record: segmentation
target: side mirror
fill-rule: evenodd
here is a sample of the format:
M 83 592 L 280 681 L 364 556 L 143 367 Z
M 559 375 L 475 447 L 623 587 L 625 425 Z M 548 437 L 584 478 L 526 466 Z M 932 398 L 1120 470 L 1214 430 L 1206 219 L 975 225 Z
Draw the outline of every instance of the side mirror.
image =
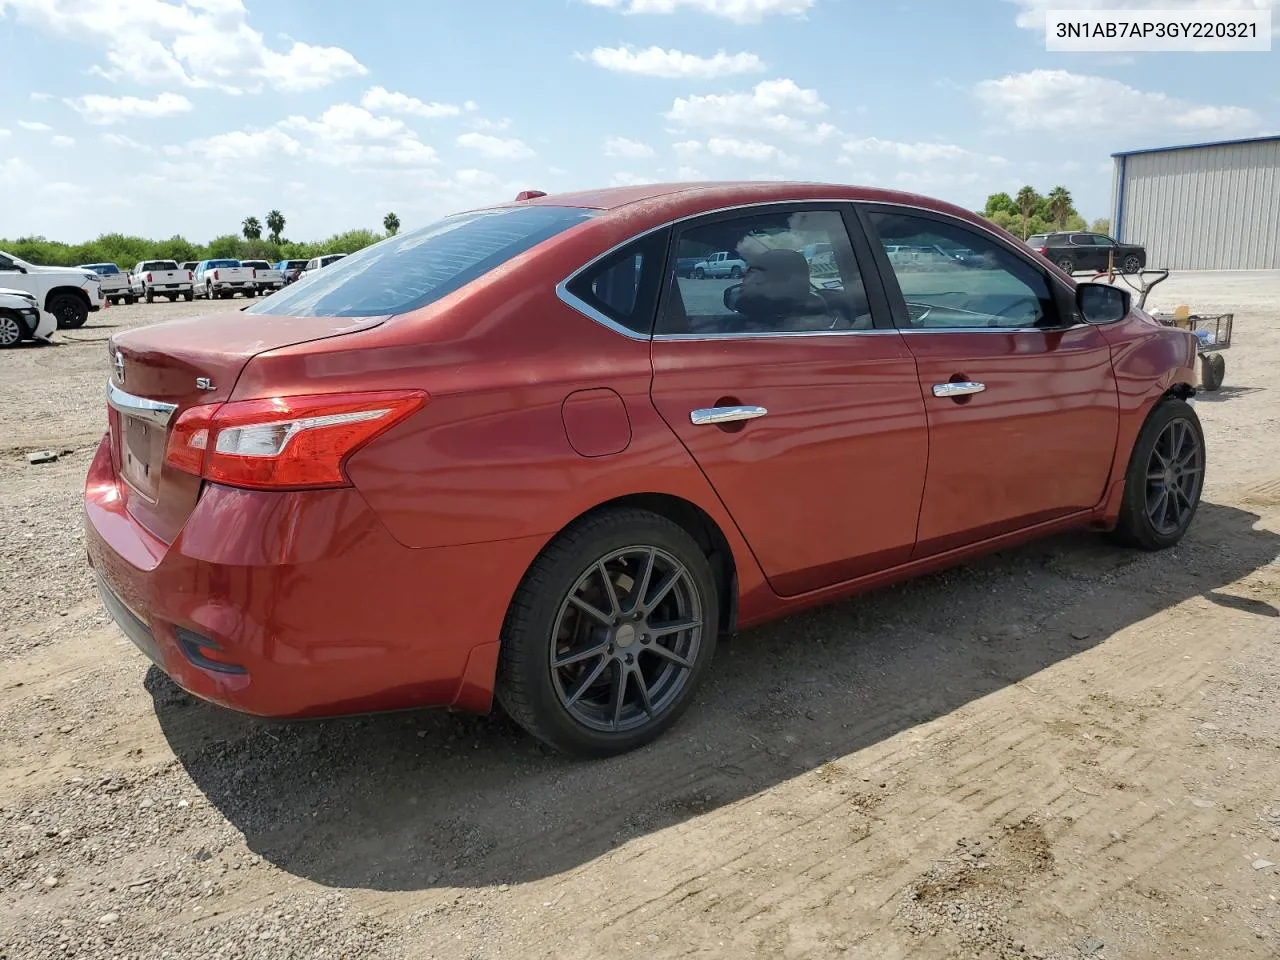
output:
M 737 312 L 737 306 L 741 296 L 743 285 L 739 283 L 730 286 L 724 289 L 722 297 L 724 306 L 731 311 Z
M 1126 316 L 1130 309 L 1130 297 L 1127 292 L 1111 285 L 1100 283 L 1080 283 L 1076 289 L 1076 301 L 1078 310 L 1086 322 L 1092 324 L 1107 324 L 1117 322 Z

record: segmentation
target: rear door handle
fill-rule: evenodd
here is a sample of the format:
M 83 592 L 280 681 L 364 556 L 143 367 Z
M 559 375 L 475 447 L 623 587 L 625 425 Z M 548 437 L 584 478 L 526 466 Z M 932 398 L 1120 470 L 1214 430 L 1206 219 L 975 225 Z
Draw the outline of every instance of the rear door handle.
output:
M 747 405 L 738 405 L 695 409 L 691 411 L 690 416 L 691 423 L 695 425 L 711 425 L 750 420 L 762 417 L 767 414 L 767 409 L 761 406 Z
M 940 398 L 952 398 L 971 395 L 983 392 L 986 384 L 974 381 L 959 381 L 936 384 L 932 387 L 933 396 Z

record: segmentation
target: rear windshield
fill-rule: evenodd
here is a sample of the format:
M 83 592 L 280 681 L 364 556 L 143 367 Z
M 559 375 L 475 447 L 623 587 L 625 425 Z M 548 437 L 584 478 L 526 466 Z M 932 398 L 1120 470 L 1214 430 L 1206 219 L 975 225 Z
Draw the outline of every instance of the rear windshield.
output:
M 413 311 L 444 297 L 549 238 L 594 216 L 597 211 L 572 207 L 532 206 L 482 210 L 451 216 L 426 227 L 389 238 L 353 254 L 243 312 L 264 315 L 357 317 L 390 315 Z
M 1048 238 L 1046 235 L 1033 235 L 1026 240 L 1027 244 L 1033 247 L 1041 246 L 1045 245 Z
M 308 261 L 302 260 L 291 260 L 285 262 L 285 269 L 304 269 Z
M 112 262 L 107 264 L 90 264 L 82 266 L 81 269 L 88 269 L 100 275 L 113 275 L 121 273 L 118 266 Z
M 175 261 L 148 261 L 143 263 L 141 269 L 145 271 L 155 271 L 174 270 L 178 269 Z
M 271 269 L 270 265 L 265 261 L 257 260 L 251 260 L 247 261 L 241 261 L 241 265 L 257 269 Z
M 206 263 L 206 268 L 233 268 L 241 266 L 240 261 L 232 259 L 224 259 L 220 260 L 211 260 Z

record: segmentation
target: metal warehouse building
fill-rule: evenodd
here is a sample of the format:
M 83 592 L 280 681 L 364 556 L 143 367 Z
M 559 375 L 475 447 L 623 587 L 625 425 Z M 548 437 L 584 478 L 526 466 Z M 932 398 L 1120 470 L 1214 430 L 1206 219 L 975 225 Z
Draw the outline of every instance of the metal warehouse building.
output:
M 1148 266 L 1175 269 L 1280 269 L 1280 135 L 1258 138 L 1137 150 L 1113 154 L 1114 172 L 1112 203 L 1113 234 L 1120 241 L 1146 244 Z

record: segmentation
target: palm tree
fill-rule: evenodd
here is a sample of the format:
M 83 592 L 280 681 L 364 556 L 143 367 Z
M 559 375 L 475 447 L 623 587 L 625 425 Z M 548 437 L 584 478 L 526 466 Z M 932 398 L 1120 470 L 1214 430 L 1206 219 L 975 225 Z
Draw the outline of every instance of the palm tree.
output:
M 390 212 L 383 218 L 383 226 L 388 235 L 396 235 L 400 227 L 400 220 L 394 212 Z
M 272 242 L 277 243 L 281 243 L 281 236 L 286 224 L 285 218 L 278 209 L 273 209 L 265 216 L 265 222 Z
M 1067 221 L 1073 210 L 1073 201 L 1070 193 L 1064 186 L 1055 186 L 1048 196 L 1050 210 L 1060 230 L 1065 229 Z
M 260 221 L 255 216 L 250 216 L 245 218 L 242 224 L 242 232 L 246 240 L 257 240 L 261 238 L 262 228 Z
M 1020 189 L 1015 199 L 1018 208 L 1021 214 L 1023 224 L 1022 239 L 1026 239 L 1029 234 L 1029 220 L 1031 213 L 1039 198 L 1035 190 L 1028 185 Z

